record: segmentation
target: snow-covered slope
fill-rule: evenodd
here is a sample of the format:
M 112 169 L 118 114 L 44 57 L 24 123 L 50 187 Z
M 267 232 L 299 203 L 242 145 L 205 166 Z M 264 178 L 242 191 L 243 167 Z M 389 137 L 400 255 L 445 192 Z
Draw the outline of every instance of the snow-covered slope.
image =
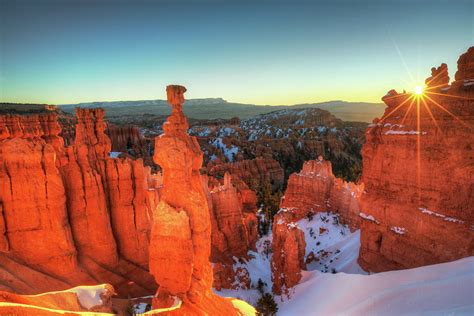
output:
M 428 315 L 474 315 L 474 256 L 452 262 L 406 270 L 394 271 L 369 275 L 358 266 L 357 260 L 360 243 L 360 231 L 352 232 L 345 226 L 340 224 L 337 216 L 332 213 L 318 213 L 310 221 L 307 217 L 297 222 L 298 227 L 305 233 L 306 249 L 305 260 L 312 252 L 317 259 L 307 265 L 308 271 L 303 271 L 303 280 L 290 291 L 290 296 L 274 297 L 279 306 L 278 315 Z M 257 241 L 257 252 L 250 252 L 252 259 L 244 264 L 238 262 L 235 267 L 245 267 L 249 272 L 252 282 L 252 289 L 224 290 L 216 293 L 223 296 L 232 296 L 246 301 L 255 306 L 260 294 L 255 287 L 259 278 L 265 283 L 264 292 L 271 292 L 270 254 L 265 254 L 265 244 L 273 239 L 270 234 Z
M 474 315 L 474 257 L 468 257 L 457 261 L 412 269 L 388 272 L 370 275 L 348 274 L 342 273 L 332 274 L 322 273 L 318 271 L 305 272 L 302 282 L 294 288 L 294 293 L 290 301 L 279 302 L 279 315 L 440 315 Z

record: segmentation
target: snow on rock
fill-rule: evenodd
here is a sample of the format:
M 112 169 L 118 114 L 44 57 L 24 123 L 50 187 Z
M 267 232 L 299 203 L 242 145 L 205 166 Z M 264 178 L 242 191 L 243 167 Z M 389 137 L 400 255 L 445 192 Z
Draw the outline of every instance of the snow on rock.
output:
M 239 151 L 238 147 L 234 146 L 235 145 L 230 145 L 230 147 L 227 147 L 227 145 L 223 143 L 223 139 L 221 137 L 217 137 L 210 143 L 216 148 L 221 150 L 226 157 L 230 162 L 233 162 L 235 156 L 238 152 Z
M 89 286 L 79 286 L 68 290 L 65 292 L 71 292 L 75 293 L 78 298 L 79 302 L 83 307 L 87 309 L 91 309 L 92 307 L 102 305 L 101 295 L 107 291 L 108 291 L 106 283 L 101 285 Z
M 427 214 L 431 216 L 439 217 L 444 219 L 446 221 L 462 224 L 465 222 L 463 221 L 453 217 L 449 217 L 445 215 L 435 212 L 423 207 L 420 207 L 419 209 L 422 213 Z
M 243 300 L 252 305 L 255 306 L 260 296 L 260 294 L 256 288 L 259 278 L 263 281 L 265 285 L 264 287 L 266 292 L 271 292 L 272 285 L 270 262 L 273 255 L 268 250 L 271 244 L 272 238 L 272 234 L 270 233 L 258 240 L 256 246 L 258 252 L 250 251 L 248 253 L 251 259 L 244 263 L 238 262 L 234 264 L 234 270 L 240 267 L 244 267 L 249 273 L 251 279 L 252 287 L 249 289 L 222 289 L 221 291 L 213 290 L 218 295 L 224 297 L 232 297 Z
M 305 259 L 307 263 L 307 270 L 318 270 L 322 272 L 340 272 L 362 274 L 367 274 L 357 263 L 360 244 L 360 231 L 358 230 L 352 233 L 347 225 L 340 224 L 338 215 L 330 212 L 316 214 L 312 220 L 305 218 L 297 222 L 298 226 L 305 233 L 306 249 Z
M 360 212 L 359 215 L 362 218 L 376 223 L 379 224 L 379 223 L 374 217 L 374 216 L 366 214 L 362 212 Z
M 426 132 L 421 132 L 412 130 L 412 131 L 394 130 L 388 130 L 388 131 L 384 133 L 387 135 L 418 135 L 420 134 L 425 135 L 428 133 Z
M 110 153 L 109 151 L 109 157 L 112 158 L 118 158 L 121 153 L 122 155 L 122 152 L 115 152 L 111 151 Z
M 405 228 L 396 226 L 394 227 L 389 228 L 395 233 L 400 235 L 404 235 L 407 231 Z
M 327 274 L 316 271 L 304 273 L 302 282 L 294 288 L 294 293 L 291 300 L 280 303 L 278 315 L 408 315 L 451 315 L 455 314 L 464 315 L 474 315 L 474 309 L 474 257 L 469 257 L 456 261 L 412 269 L 386 272 L 370 275 L 347 274 L 343 273 L 333 274 Z

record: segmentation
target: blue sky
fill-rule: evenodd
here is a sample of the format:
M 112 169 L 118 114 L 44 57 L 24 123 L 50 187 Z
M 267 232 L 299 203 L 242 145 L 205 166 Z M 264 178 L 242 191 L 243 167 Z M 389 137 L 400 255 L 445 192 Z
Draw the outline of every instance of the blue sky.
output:
M 14 1 L 0 0 L 0 100 L 5 102 L 72 103 L 95 101 L 165 99 L 165 85 L 172 83 L 184 84 L 188 89 L 187 98 L 221 97 L 234 102 L 265 104 L 288 104 L 337 100 L 377 102 L 391 88 L 411 90 L 416 83 L 429 76 L 431 67 L 446 62 L 453 79 L 458 56 L 474 43 L 474 0 L 440 1 L 257 1 L 124 1 L 103 0 L 91 1 L 46 0 Z M 413 81 L 406 71 L 412 72 Z

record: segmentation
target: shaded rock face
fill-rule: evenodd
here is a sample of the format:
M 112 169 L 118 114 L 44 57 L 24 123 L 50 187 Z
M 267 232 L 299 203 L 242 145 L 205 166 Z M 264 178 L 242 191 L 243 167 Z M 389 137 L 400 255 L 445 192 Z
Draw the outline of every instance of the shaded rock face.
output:
M 272 247 L 273 253 L 271 261 L 272 280 L 273 284 L 272 290 L 274 294 L 279 295 L 285 294 L 289 295 L 289 289 L 299 283 L 301 279 L 301 270 L 306 269 L 305 261 L 304 260 L 306 243 L 304 237 L 304 232 L 296 226 L 290 217 L 285 212 L 279 213 L 275 216 L 272 231 L 273 236 Z
M 121 126 L 110 124 L 107 125 L 106 133 L 111 140 L 112 147 L 112 151 L 127 154 L 133 157 L 137 157 L 141 158 L 145 160 L 145 164 L 149 165 L 152 163 L 150 153 L 150 148 L 151 144 L 140 134 L 140 131 L 137 127 L 129 125 Z
M 280 165 L 277 161 L 270 158 L 262 158 L 261 157 L 251 160 L 244 160 L 233 163 L 210 163 L 207 167 L 208 175 L 216 177 L 222 177 L 228 171 L 233 177 L 237 177 L 244 181 L 250 188 L 258 187 L 270 182 L 274 190 L 281 188 L 284 182 L 284 172 Z
M 474 89 L 474 76 L 474 47 L 459 58 L 456 80 L 450 87 L 428 86 L 424 96 L 417 97 L 407 94 L 398 94 L 393 91 L 383 99 L 388 106 L 383 117 L 375 121 L 366 133 L 367 141 L 363 148 L 363 180 L 367 192 L 361 197 L 361 243 L 359 264 L 368 271 L 381 271 L 410 268 L 454 260 L 474 254 L 474 185 L 474 154 L 473 147 L 474 102 L 471 97 Z
M 244 182 L 237 180 L 236 186 L 232 182 L 231 175 L 226 172 L 222 184 L 215 178 L 210 179 L 211 184 L 211 188 L 208 192 L 211 218 L 212 234 L 211 262 L 215 263 L 214 268 L 214 287 L 219 290 L 222 288 L 232 288 L 246 286 L 246 284 L 242 285 L 238 276 L 246 272 L 233 270 L 234 260 L 244 259 L 248 259 L 247 252 L 255 247 L 258 236 L 257 230 L 258 222 L 256 215 L 256 197 L 254 192 L 248 189 Z
M 147 250 L 150 228 L 148 215 L 157 199 L 157 191 L 150 191 L 148 185 L 149 169 L 139 160 L 109 158 L 110 140 L 104 133 L 103 109 L 78 110 L 74 145 L 64 147 L 56 114 L 24 116 L 0 116 L 0 123 L 0 206 L 1 213 L 0 228 L 0 288 L 18 293 L 28 294 L 61 289 L 81 284 L 112 283 L 121 295 L 139 295 L 148 293 L 156 288 L 153 278 L 148 272 L 148 257 Z
M 212 269 L 209 259 L 211 252 L 211 226 L 210 213 L 204 186 L 199 170 L 203 161 L 203 154 L 195 137 L 190 137 L 187 133 L 189 126 L 182 110 L 185 88 L 181 86 L 167 86 L 168 101 L 172 107 L 172 113 L 163 126 L 164 134 L 156 138 L 154 160 L 159 164 L 163 171 L 163 186 L 160 191 L 160 202 L 154 211 L 150 247 L 150 270 L 159 286 L 156 298 L 153 299 L 153 308 L 166 307 L 171 305 L 175 296 L 184 301 L 180 313 L 186 312 L 191 315 L 199 315 L 219 313 L 233 315 L 237 315 L 237 311 L 232 306 L 230 302 L 213 294 L 211 289 L 213 280 Z
M 292 221 L 298 221 L 310 213 L 314 213 L 332 211 L 341 215 L 341 219 L 353 229 L 358 228 L 360 220 L 359 213 L 359 201 L 364 189 L 364 185 L 358 185 L 335 177 L 332 172 L 331 162 L 324 160 L 321 156 L 316 160 L 306 161 L 301 172 L 292 174 L 289 179 L 287 188 L 284 195 L 281 200 L 280 207 L 288 210 L 292 217 Z

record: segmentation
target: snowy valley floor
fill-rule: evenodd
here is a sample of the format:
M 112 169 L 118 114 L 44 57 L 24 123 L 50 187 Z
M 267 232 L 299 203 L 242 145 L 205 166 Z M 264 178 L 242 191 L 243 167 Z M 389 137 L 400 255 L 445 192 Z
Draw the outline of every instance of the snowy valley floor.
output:
M 356 263 L 360 244 L 360 231 L 351 233 L 348 228 L 340 224 L 336 215 L 329 213 L 319 213 L 310 221 L 306 218 L 299 221 L 297 226 L 305 232 L 306 248 L 306 257 L 312 251 L 319 260 L 308 264 L 307 271 L 303 271 L 303 277 L 300 283 L 290 290 L 289 296 L 276 296 L 275 300 L 279 306 L 278 315 L 408 315 L 474 315 L 474 257 L 465 258 L 457 261 L 412 269 L 388 272 L 369 275 Z M 270 234 L 260 239 L 257 244 L 257 252 L 249 252 L 253 258 L 243 265 L 238 262 L 234 267 L 243 266 L 248 269 L 254 288 L 259 278 L 266 283 L 265 291 L 270 293 L 272 288 L 270 263 L 271 255 L 264 254 L 265 241 L 272 238 Z M 257 288 L 215 291 L 222 296 L 239 298 L 255 306 L 260 295 Z

